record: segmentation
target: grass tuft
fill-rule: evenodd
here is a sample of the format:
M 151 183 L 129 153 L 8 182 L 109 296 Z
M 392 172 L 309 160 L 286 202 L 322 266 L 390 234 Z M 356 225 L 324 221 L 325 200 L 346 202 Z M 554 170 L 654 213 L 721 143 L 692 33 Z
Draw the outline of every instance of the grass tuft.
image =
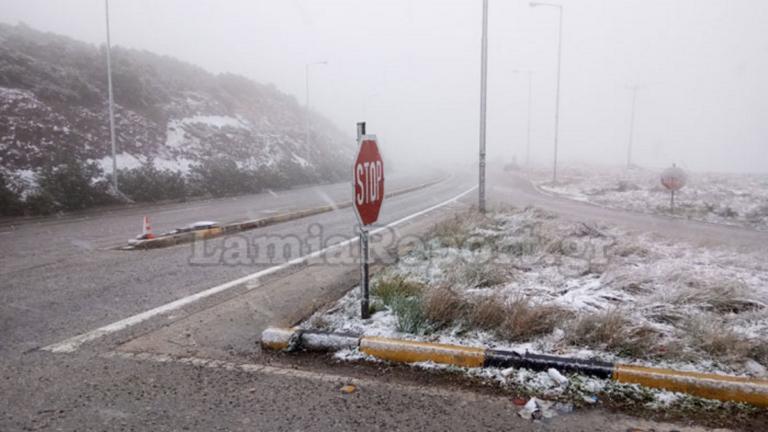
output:
M 416 281 L 410 280 L 402 276 L 385 276 L 375 281 L 371 289 L 371 294 L 381 300 L 384 305 L 390 306 L 395 299 L 412 297 L 420 295 L 425 289 L 425 284 Z
M 441 285 L 430 289 L 425 292 L 422 305 L 425 318 L 436 328 L 443 328 L 462 320 L 468 305 L 456 291 L 445 285 Z
M 401 332 L 415 334 L 419 335 L 427 333 L 430 329 L 428 325 L 428 321 L 424 313 L 422 301 L 421 297 L 395 297 L 390 304 L 390 308 L 397 318 L 397 330 Z
M 550 333 L 571 314 L 567 311 L 557 306 L 532 302 L 530 298 L 520 296 L 515 298 L 504 306 L 504 319 L 496 331 L 499 336 L 511 342 L 521 342 Z
M 601 349 L 613 352 L 620 355 L 639 358 L 653 357 L 655 353 L 654 349 L 660 335 L 650 327 L 633 325 L 627 317 L 625 311 L 615 309 L 607 311 L 584 315 L 578 318 L 573 325 L 566 330 L 565 338 L 566 342 L 572 345 L 585 346 L 595 349 Z

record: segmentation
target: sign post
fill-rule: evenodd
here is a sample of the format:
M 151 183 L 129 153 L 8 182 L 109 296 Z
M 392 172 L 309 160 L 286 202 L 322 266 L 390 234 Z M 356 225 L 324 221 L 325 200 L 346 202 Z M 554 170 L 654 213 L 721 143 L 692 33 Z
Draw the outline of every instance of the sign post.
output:
M 684 187 L 687 181 L 687 177 L 684 171 L 673 164 L 673 166 L 663 171 L 661 175 L 661 182 L 664 187 L 669 190 L 671 194 L 670 207 L 671 214 L 674 214 L 675 198 L 675 192 Z
M 358 153 L 353 166 L 353 199 L 355 211 L 359 224 L 361 268 L 361 316 L 364 320 L 370 317 L 369 302 L 369 234 L 367 226 L 376 222 L 383 202 L 384 194 L 384 172 L 383 161 L 378 148 L 376 135 L 366 135 L 364 122 L 357 123 Z

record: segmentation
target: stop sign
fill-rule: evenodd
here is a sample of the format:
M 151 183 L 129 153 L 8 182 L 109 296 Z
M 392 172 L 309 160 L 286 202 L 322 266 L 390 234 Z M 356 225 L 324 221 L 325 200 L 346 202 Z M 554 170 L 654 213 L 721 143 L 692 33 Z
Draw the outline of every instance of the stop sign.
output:
M 369 225 L 376 222 L 383 202 L 384 194 L 384 174 L 383 161 L 377 145 L 377 139 L 375 135 L 363 135 L 360 139 L 357 156 L 353 165 L 354 206 L 360 225 Z
M 664 170 L 661 175 L 661 184 L 666 188 L 671 191 L 676 191 L 684 187 L 687 181 L 687 176 L 683 170 L 673 165 L 673 166 Z

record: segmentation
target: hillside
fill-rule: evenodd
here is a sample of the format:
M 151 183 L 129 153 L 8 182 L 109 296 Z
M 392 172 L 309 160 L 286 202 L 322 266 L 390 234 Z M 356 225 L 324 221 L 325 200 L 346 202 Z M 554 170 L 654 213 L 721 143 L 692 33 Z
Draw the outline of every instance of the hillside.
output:
M 277 90 L 274 86 L 260 84 L 240 76 L 229 74 L 214 75 L 192 65 L 168 57 L 113 46 L 113 78 L 120 191 L 135 201 L 170 199 L 204 195 L 219 196 L 308 183 L 339 180 L 349 167 L 352 142 L 323 117 L 313 113 L 311 147 L 305 147 L 305 111 L 296 99 Z M 4 214 L 41 213 L 82 208 L 123 199 L 110 189 L 111 161 L 107 98 L 107 76 L 104 49 L 54 34 L 38 32 L 22 24 L 14 26 L 0 24 L 0 211 Z

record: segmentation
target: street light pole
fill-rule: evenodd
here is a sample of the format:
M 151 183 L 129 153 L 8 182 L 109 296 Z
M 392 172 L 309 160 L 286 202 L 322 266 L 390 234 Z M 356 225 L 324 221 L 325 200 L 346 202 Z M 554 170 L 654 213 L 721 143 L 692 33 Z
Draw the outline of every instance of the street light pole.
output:
M 310 63 L 305 64 L 305 87 L 306 105 L 305 104 L 306 115 L 305 143 L 308 153 L 310 150 L 310 95 L 309 76 L 309 72 L 310 66 L 315 65 L 325 65 L 328 63 L 325 61 L 318 62 Z
M 478 205 L 480 213 L 485 213 L 486 209 L 486 192 L 485 188 L 486 176 L 486 109 L 487 83 L 487 55 L 488 41 L 487 34 L 488 12 L 488 0 L 483 0 L 482 21 L 481 56 L 481 82 L 479 146 L 479 176 L 478 197 L 479 201 Z
M 115 193 L 119 194 L 117 165 L 116 156 L 116 140 L 115 135 L 113 89 L 112 82 L 111 59 L 111 45 L 110 34 L 109 11 L 109 0 L 105 0 L 106 35 L 107 42 L 106 46 L 107 62 L 108 88 L 109 121 L 110 127 L 110 132 L 112 159 L 112 168 L 113 186 L 115 190 Z
M 635 114 L 637 91 L 640 87 L 636 85 L 634 86 L 629 86 L 628 89 L 632 91 L 632 100 L 631 109 L 630 126 L 628 143 L 627 152 L 627 168 L 630 169 L 632 164 L 631 162 L 634 132 Z
M 527 118 L 527 126 L 526 157 L 525 164 L 528 171 L 530 168 L 530 153 L 531 133 L 532 101 L 532 71 L 528 70 L 528 98 L 527 103 L 528 107 Z
M 528 95 L 527 96 L 527 112 L 526 145 L 525 164 L 527 170 L 530 166 L 530 150 L 531 136 L 532 102 L 532 80 L 533 70 L 527 69 L 514 69 L 512 72 L 516 74 L 525 72 L 527 75 Z
M 553 179 L 553 183 L 557 182 L 558 143 L 559 127 L 560 86 L 561 76 L 561 59 L 562 37 L 562 19 L 563 9 L 562 5 L 553 3 L 531 2 L 530 7 L 544 6 L 553 7 L 557 9 L 559 13 L 558 40 L 558 51 L 557 74 L 556 97 L 555 127 L 554 148 Z

